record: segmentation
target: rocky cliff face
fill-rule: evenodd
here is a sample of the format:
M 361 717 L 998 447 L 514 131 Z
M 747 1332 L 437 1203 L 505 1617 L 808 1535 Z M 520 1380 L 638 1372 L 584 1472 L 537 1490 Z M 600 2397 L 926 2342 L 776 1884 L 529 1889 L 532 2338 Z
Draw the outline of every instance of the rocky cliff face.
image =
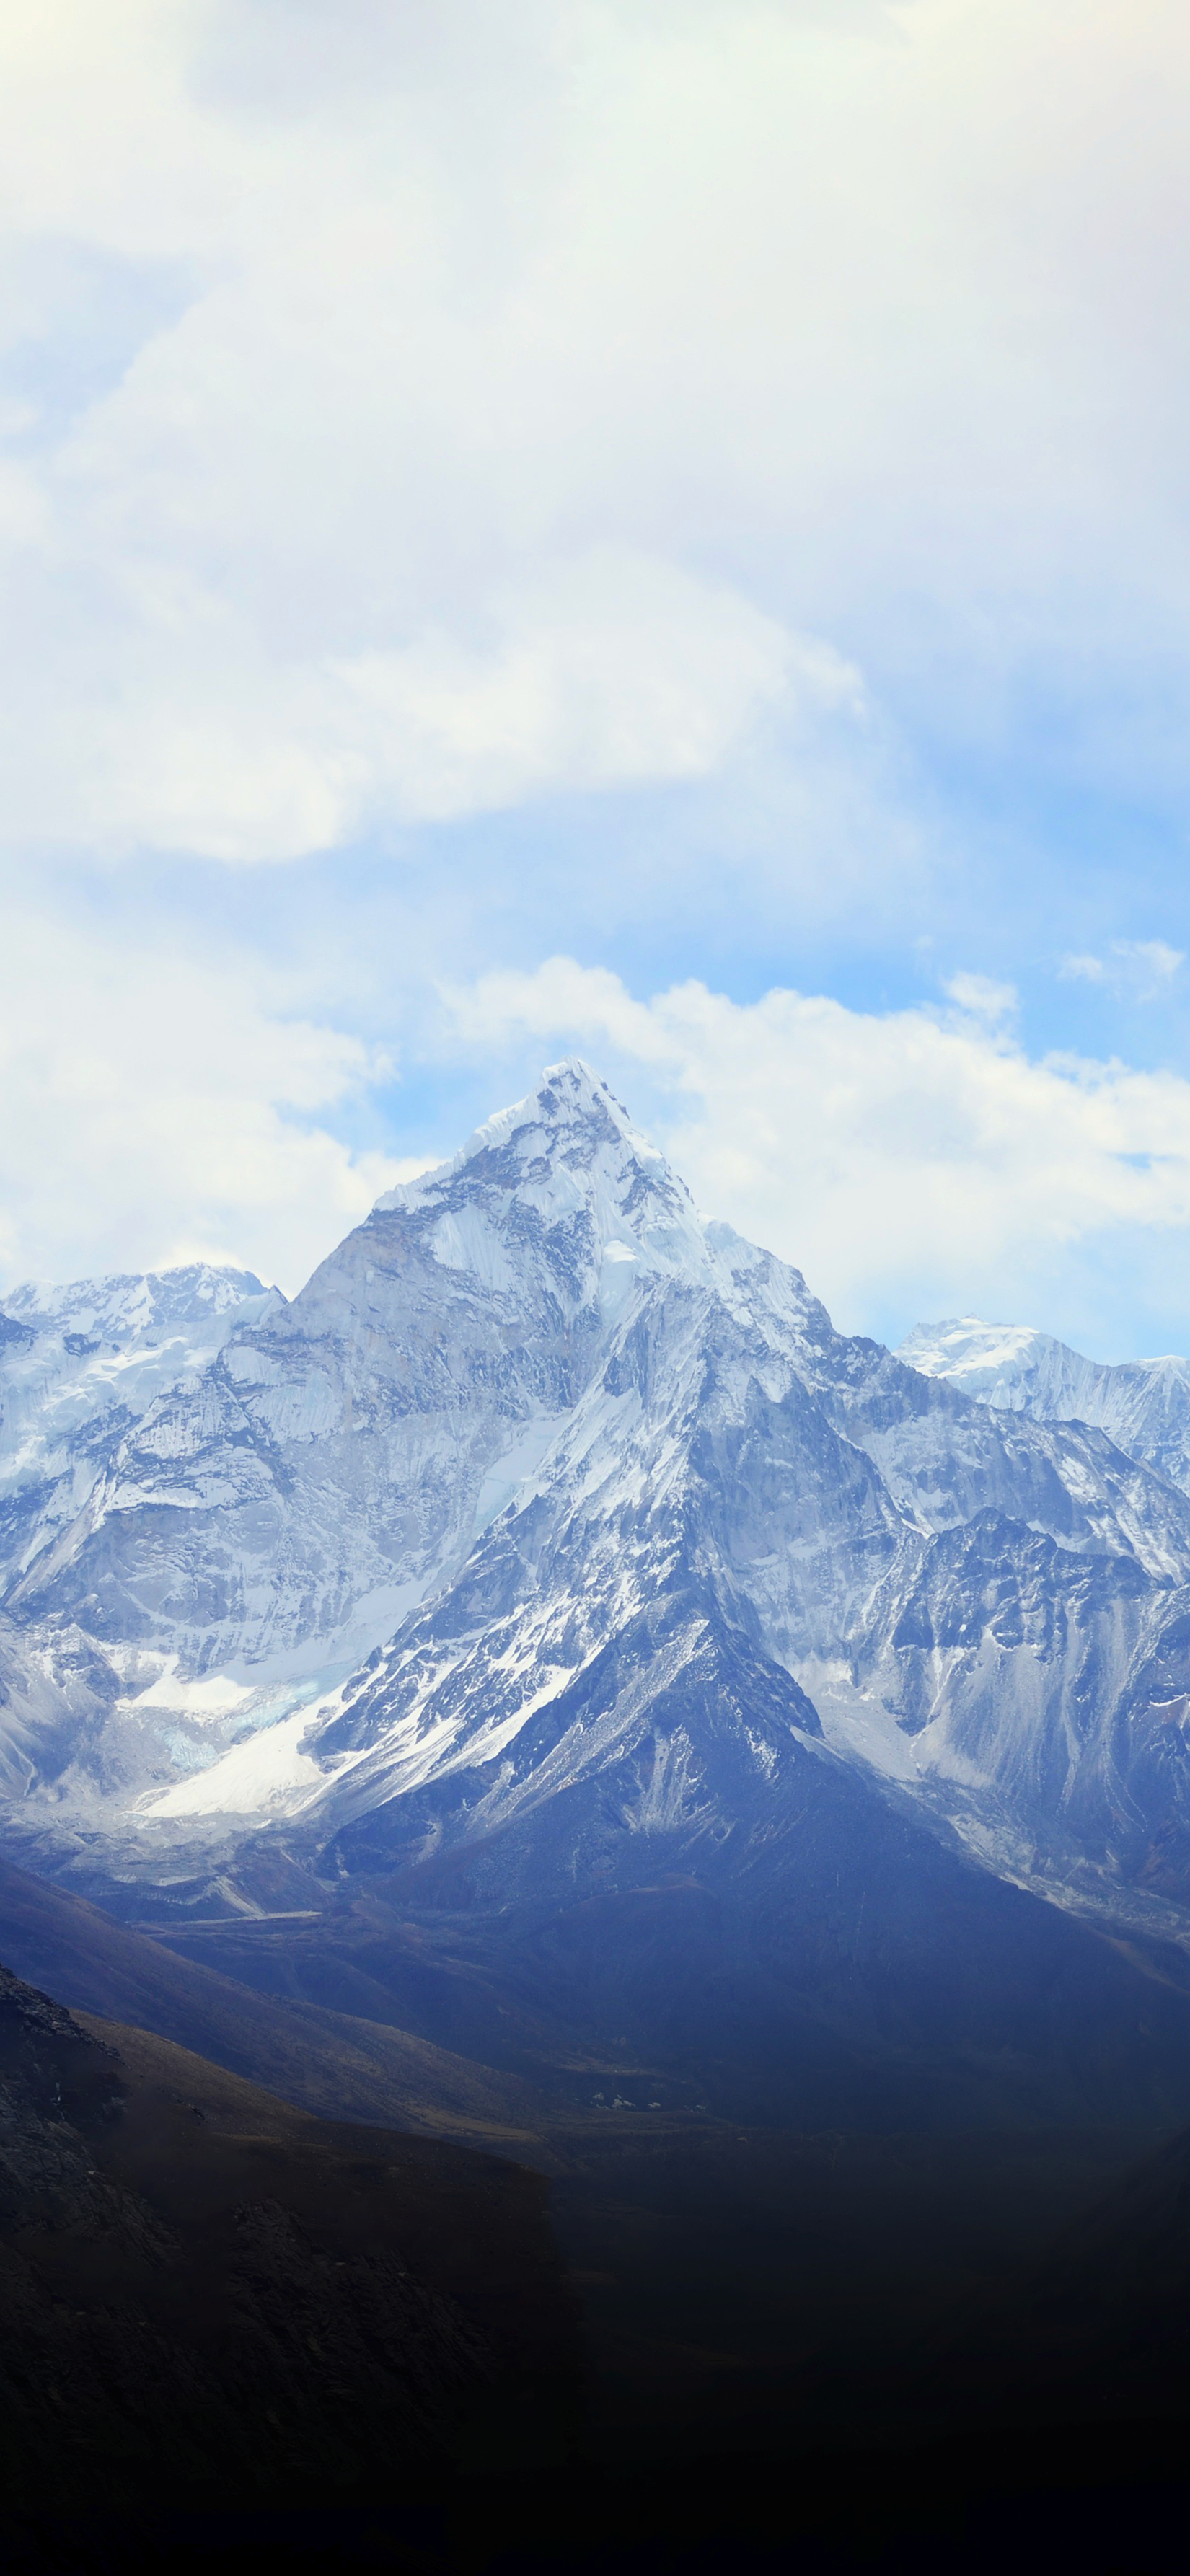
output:
M 1187 1869 L 1185 1712 L 1190 1691 L 1190 1501 L 1097 1428 L 976 1401 L 867 1341 L 838 1335 L 796 1271 L 698 1218 L 684 1189 L 596 1077 L 568 1063 L 440 1169 L 382 1202 L 295 1299 L 240 1316 L 217 1349 L 104 1436 L 102 1473 L 42 1544 L 31 1520 L 7 1595 L 7 1762 L 24 1826 L 120 1848 L 121 1867 L 162 1871 L 180 1844 L 229 1853 L 245 1835 L 283 1829 L 347 1868 L 521 1837 L 530 1873 L 572 1791 L 594 1800 L 572 1881 L 614 1878 L 627 1852 L 756 1851 L 806 1782 L 846 1764 L 870 1795 L 911 1807 L 1007 1873 L 1127 1908 L 1157 1890 L 1179 1902 Z

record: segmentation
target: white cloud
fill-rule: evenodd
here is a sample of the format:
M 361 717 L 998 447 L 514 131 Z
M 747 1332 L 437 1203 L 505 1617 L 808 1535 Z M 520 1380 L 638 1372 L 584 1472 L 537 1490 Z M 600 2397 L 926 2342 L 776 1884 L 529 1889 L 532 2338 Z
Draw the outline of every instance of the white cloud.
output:
M 412 960 L 409 1042 L 467 1072 L 478 1113 L 491 1109 L 561 1049 L 578 1047 L 606 1070 L 688 1179 L 700 1204 L 796 1262 L 849 1328 L 894 1330 L 923 1312 L 981 1311 L 1032 1318 L 1109 1348 L 1142 1329 L 1144 1312 L 1181 1313 L 1190 1246 L 1190 1081 L 1109 1061 L 1030 1055 L 1014 1033 L 1012 990 L 971 974 L 954 978 L 946 1002 L 879 1014 L 784 989 L 742 1005 L 693 981 L 638 1001 L 616 974 L 557 956 L 531 974 L 493 973 L 442 993 L 436 1024 L 415 998 L 421 971 Z M 292 1291 L 382 1191 L 423 1165 L 344 1138 L 375 1131 L 374 1093 L 392 1080 L 388 1060 L 337 1024 L 313 977 L 262 969 L 241 952 L 56 920 L 28 904 L 10 904 L 0 963 L 0 1281 L 155 1265 L 202 1255 L 246 1262 Z M 327 992 L 352 974 L 347 949 L 325 961 Z M 1094 1302 L 1109 1271 L 1119 1290 Z
M 790 761 L 839 710 L 832 675 L 859 663 L 945 732 L 984 739 L 1011 724 L 1017 686 L 1062 671 L 1076 762 L 1185 784 L 1188 379 L 1174 316 L 1184 304 L 1190 24 L 1170 0 L 1125 12 L 1111 0 L 908 0 L 900 7 L 657 0 L 421 0 L 397 11 L 368 0 L 13 0 L 0 27 L 0 347 L 10 354 L 0 526 L 13 645 L 0 672 L 10 834 L 269 858 L 336 844 L 379 816 L 456 814 L 547 792 L 707 774 L 737 754 L 765 710 L 791 730 Z M 1141 666 L 1156 688 L 1113 687 Z
M 498 605 L 495 649 L 468 652 L 443 633 L 401 653 L 362 655 L 337 673 L 359 708 L 360 769 L 408 813 L 441 816 L 516 803 L 561 781 L 581 789 L 654 779 L 702 777 L 721 765 L 759 712 L 786 698 L 811 713 L 863 712 L 860 676 L 826 646 L 790 636 L 737 597 L 659 563 L 608 548 Z
M 875 1313 L 973 1311 L 1048 1316 L 1055 1325 L 1076 1307 L 1096 1258 L 1122 1245 L 1141 1307 L 1190 1222 L 1190 1083 L 1178 1076 L 1055 1054 L 1037 1059 L 971 1010 L 968 995 L 951 1014 L 925 1006 L 881 1014 L 852 1011 L 831 999 L 778 990 L 744 1006 L 691 982 L 639 1003 L 615 975 L 556 957 L 531 975 L 491 975 L 448 997 L 460 1035 L 474 1047 L 495 1049 L 522 1035 L 549 1047 L 577 1046 L 613 1069 L 637 1101 L 645 1090 L 666 1144 L 702 1206 L 795 1262 L 846 1324 L 869 1329 Z
M 9 907 L 0 959 L 0 1078 L 6 1105 L 0 1136 L 0 1277 L 8 1287 L 28 1275 L 58 1278 L 205 1257 L 246 1263 L 291 1292 L 382 1190 L 417 1167 L 375 1150 L 352 1153 L 326 1125 L 383 1074 L 384 1066 L 355 1038 L 299 1015 L 280 983 L 239 960 L 67 930 L 32 911 Z
M 25 839 L 125 849 L 141 844 L 238 861 L 283 859 L 336 846 L 379 819 L 436 819 L 509 807 L 561 786 L 580 789 L 705 776 L 720 766 L 768 709 L 782 705 L 787 717 L 862 713 L 859 677 L 830 648 L 794 637 L 729 591 L 643 557 L 607 549 L 574 564 L 549 566 L 530 588 L 488 602 L 483 640 L 464 643 L 441 626 L 402 650 L 371 650 L 309 664 L 269 660 L 212 595 L 159 585 L 151 602 L 141 593 L 148 626 L 109 681 L 101 709 L 65 700 L 42 706 L 38 672 L 16 675 L 1 724 L 10 736 L 9 829 Z
M 659 782 L 691 781 L 680 847 L 637 808 L 576 893 L 565 818 L 549 861 L 489 834 L 479 895 L 461 834 L 422 906 L 452 954 L 489 930 L 536 958 L 547 904 L 550 941 L 614 937 L 633 903 L 694 957 L 709 924 L 749 954 L 816 910 L 872 954 L 879 933 L 911 936 L 949 832 L 927 776 L 963 781 L 965 748 L 1012 785 L 1011 746 L 1175 804 L 1190 786 L 1190 547 L 1187 543 L 1190 17 L 1168 0 L 581 0 L 11 0 L 0 23 L 0 833 L 83 860 L 140 847 L 250 862 L 407 839 L 389 826 Z M 787 993 L 742 1011 L 696 985 L 638 1007 L 621 986 L 557 967 L 550 982 L 486 988 L 467 1008 L 490 1056 L 511 1026 L 619 1049 L 663 1110 L 703 1196 L 795 1254 L 857 1320 L 890 1283 L 1015 1310 L 1043 1266 L 1124 1238 L 1168 1247 L 1182 1221 L 1184 1092 L 1173 1077 L 1027 1055 L 1007 983 L 965 972 L 941 1009 L 878 1016 Z M 155 1259 L 202 1242 L 296 1280 L 393 1170 L 342 1143 L 372 1077 L 368 1051 L 270 970 L 191 953 L 141 920 L 131 952 L 61 916 L 18 916 L 0 962 L 7 1123 L 0 1158 L 8 1270 Z M 1106 943 L 1065 969 L 1128 1001 L 1176 996 L 1184 960 L 1165 940 Z M 321 925 L 344 994 L 352 922 L 324 873 Z M 384 949 L 353 969 L 375 1016 Z M 248 919 L 248 890 L 219 881 L 227 918 Z M 166 904 L 177 878 L 146 868 L 135 881 Z M 1014 916 L 996 885 L 1002 955 Z

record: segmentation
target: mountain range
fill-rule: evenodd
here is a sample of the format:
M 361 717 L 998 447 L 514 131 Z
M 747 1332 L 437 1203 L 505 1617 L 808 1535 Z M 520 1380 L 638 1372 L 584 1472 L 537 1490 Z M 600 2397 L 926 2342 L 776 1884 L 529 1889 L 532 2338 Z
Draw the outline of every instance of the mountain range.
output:
M 200 1269 L 9 1295 L 0 1325 L 0 1470 L 4 1484 L 0 1763 L 9 1854 L 264 1987 L 335 2005 L 361 1976 L 406 2025 L 453 2047 L 464 2024 L 532 2058 L 546 2024 L 798 2105 L 808 2119 L 863 2099 L 891 2119 L 911 2084 L 954 2119 L 1000 2090 L 1023 2111 L 1120 2096 L 1190 2116 L 1186 1707 L 1190 1704 L 1190 1496 L 1178 1468 L 1181 1377 L 1094 1369 L 1043 1338 L 923 1326 L 899 1354 L 837 1331 L 797 1271 L 697 1213 L 683 1185 L 598 1077 L 573 1060 L 479 1130 L 452 1161 L 386 1196 L 290 1303 L 247 1274 Z

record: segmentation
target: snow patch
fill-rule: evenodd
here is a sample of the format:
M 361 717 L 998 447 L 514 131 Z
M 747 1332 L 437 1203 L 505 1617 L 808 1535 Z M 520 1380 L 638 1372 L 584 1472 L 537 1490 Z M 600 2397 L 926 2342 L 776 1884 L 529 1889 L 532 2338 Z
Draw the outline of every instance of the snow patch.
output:
M 257 1814 L 280 1810 L 290 1814 L 327 1786 L 327 1772 L 301 1748 L 320 1712 L 306 1707 L 225 1753 L 221 1760 L 142 1804 L 138 1814 L 144 1819 Z

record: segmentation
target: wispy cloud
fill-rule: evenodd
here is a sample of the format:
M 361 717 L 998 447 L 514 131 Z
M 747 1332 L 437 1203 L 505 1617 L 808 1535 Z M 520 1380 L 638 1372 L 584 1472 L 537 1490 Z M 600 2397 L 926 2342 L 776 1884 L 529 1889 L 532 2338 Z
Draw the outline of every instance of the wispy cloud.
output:
M 958 1011 L 990 1027 L 998 1027 L 1012 1019 L 1019 1007 L 1019 995 L 1013 985 L 966 971 L 950 976 L 943 989 Z
M 1083 980 L 1140 1002 L 1167 994 L 1185 963 L 1185 953 L 1160 940 L 1115 940 L 1105 953 L 1071 953 L 1062 959 L 1058 971 L 1063 980 Z

